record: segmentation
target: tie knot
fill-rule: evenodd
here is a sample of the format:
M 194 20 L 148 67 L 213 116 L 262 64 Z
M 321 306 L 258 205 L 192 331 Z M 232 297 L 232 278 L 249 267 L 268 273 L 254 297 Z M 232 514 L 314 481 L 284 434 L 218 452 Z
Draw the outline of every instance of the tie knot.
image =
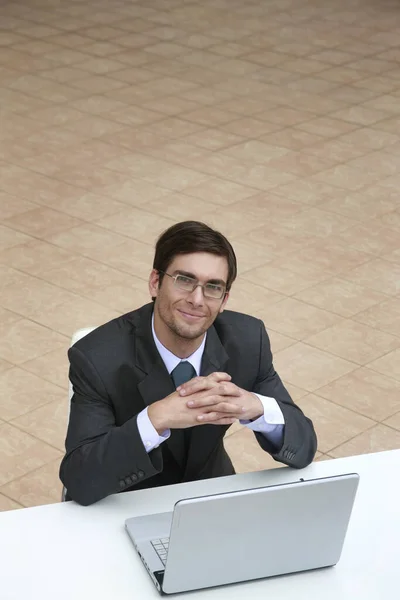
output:
M 171 373 L 171 376 L 176 387 L 188 381 L 193 378 L 196 374 L 194 367 L 187 361 L 182 361 L 175 367 Z

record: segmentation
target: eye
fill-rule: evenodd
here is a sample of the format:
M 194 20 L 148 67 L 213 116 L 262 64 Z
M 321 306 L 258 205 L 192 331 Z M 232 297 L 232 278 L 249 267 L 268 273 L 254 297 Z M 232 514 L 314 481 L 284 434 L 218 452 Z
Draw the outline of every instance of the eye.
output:
M 192 278 L 182 275 L 178 275 L 178 280 L 183 283 L 186 284 L 192 284 L 194 280 Z
M 223 291 L 223 287 L 221 285 L 213 284 L 207 284 L 206 286 L 207 290 L 211 291 L 212 292 L 217 292 L 221 293 Z

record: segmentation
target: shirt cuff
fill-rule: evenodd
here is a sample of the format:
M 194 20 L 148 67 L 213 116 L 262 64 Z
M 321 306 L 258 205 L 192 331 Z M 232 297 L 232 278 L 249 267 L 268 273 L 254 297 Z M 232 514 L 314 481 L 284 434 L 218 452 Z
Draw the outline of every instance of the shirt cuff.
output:
M 242 420 L 239 422 L 242 424 L 248 426 L 254 431 L 266 431 L 275 429 L 275 425 L 284 425 L 285 423 L 283 414 L 277 402 L 274 398 L 265 396 L 259 394 L 255 394 L 260 400 L 263 406 L 264 412 L 256 421 Z
M 258 394 L 254 394 L 259 398 L 263 405 L 264 411 L 263 415 L 254 421 L 246 420 L 240 420 L 240 423 L 255 432 L 261 433 L 270 441 L 275 445 L 279 447 L 282 442 L 285 422 L 283 414 L 278 404 L 274 398 L 269 397 Z
M 148 413 L 148 409 L 147 407 L 137 415 L 137 423 L 139 434 L 141 438 L 142 442 L 147 453 L 151 452 L 155 448 L 156 448 L 162 443 L 169 438 L 171 433 L 169 429 L 165 430 L 160 436 L 151 422 Z

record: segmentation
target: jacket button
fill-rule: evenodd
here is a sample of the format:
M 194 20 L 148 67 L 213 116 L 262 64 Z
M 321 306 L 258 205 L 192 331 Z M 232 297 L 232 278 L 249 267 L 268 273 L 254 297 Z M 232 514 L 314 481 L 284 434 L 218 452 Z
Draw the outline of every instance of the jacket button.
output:
M 132 482 L 136 482 L 138 478 L 136 474 L 132 474 L 131 477 Z
M 142 470 L 139 470 L 138 473 L 139 478 L 143 478 L 145 474 Z
M 126 485 L 125 480 L 121 480 L 120 479 L 119 484 L 120 489 L 126 488 L 125 487 Z

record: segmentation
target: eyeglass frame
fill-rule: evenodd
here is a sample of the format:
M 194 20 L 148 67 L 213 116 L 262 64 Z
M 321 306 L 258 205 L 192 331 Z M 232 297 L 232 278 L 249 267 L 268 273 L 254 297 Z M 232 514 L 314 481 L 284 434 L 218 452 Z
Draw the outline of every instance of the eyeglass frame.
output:
M 197 279 L 179 272 L 175 275 L 172 275 L 157 268 L 157 272 L 167 276 L 174 280 L 174 284 L 177 288 L 182 290 L 176 282 L 178 276 L 182 276 L 188 279 L 192 279 L 195 283 L 192 290 L 186 293 L 193 293 L 198 286 L 202 288 L 203 297 L 212 300 L 223 300 L 228 293 L 228 289 L 227 291 L 226 286 L 220 286 L 225 288 L 220 298 L 211 297 L 206 295 L 204 289 L 208 285 L 217 285 L 215 284 L 210 284 L 210 282 L 204 283 L 206 284 L 201 284 Z

